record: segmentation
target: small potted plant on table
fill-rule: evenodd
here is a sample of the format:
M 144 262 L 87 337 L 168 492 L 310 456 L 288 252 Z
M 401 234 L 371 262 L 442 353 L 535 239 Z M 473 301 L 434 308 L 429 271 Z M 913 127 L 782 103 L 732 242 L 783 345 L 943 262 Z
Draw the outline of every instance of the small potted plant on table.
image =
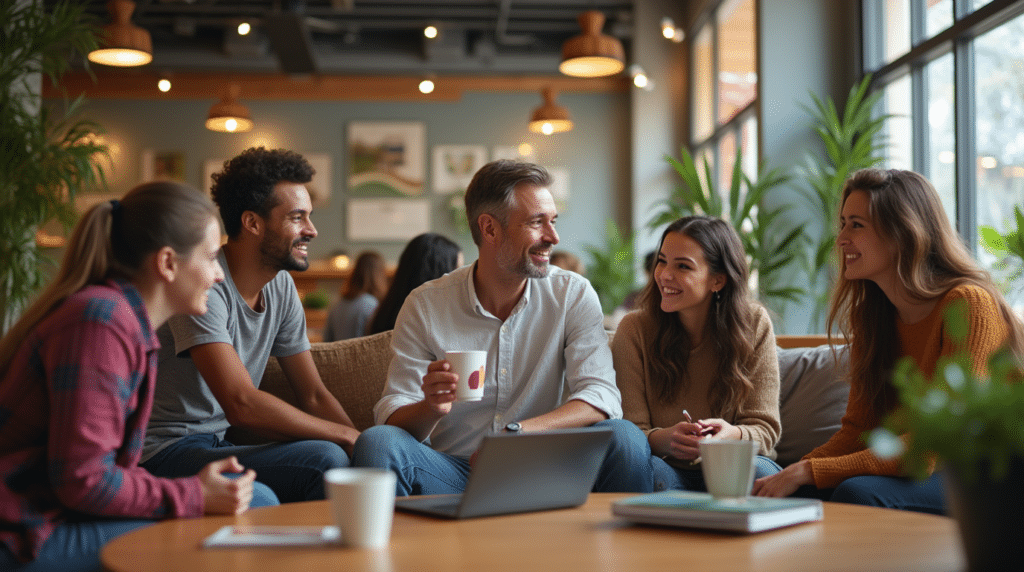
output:
M 929 380 L 908 357 L 897 365 L 893 379 L 901 404 L 883 426 L 868 437 L 873 450 L 881 457 L 901 455 L 908 475 L 923 479 L 935 462 L 944 473 L 946 496 L 951 516 L 957 518 L 964 549 L 970 570 L 1018 570 L 1024 561 L 1024 385 L 1020 360 L 1006 348 L 990 356 L 986 375 L 975 375 L 968 355 L 960 355 L 942 359 Z M 968 326 L 961 310 L 952 307 L 946 317 L 946 330 L 955 338 L 963 339 Z

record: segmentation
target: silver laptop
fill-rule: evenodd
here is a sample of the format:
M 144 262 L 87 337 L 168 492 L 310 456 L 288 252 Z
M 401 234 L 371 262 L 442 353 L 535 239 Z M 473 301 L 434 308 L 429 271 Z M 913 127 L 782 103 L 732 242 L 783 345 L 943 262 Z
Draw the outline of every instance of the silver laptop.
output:
M 611 438 L 611 429 L 589 427 L 520 434 L 497 434 L 485 436 L 463 493 L 396 498 L 396 509 L 455 519 L 573 507 L 584 503 L 596 480 Z

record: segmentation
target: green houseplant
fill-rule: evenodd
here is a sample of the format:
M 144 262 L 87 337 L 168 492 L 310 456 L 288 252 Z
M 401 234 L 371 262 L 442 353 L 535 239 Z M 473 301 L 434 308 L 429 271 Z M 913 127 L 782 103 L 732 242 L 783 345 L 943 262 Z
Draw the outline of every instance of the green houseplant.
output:
M 633 235 L 624 237 L 615 223 L 609 219 L 606 224 L 606 243 L 602 246 L 585 245 L 584 249 L 590 256 L 590 260 L 587 264 L 587 276 L 598 295 L 604 314 L 611 315 L 633 289 L 634 283 Z
M 970 356 L 963 354 L 941 359 L 930 378 L 925 377 L 910 358 L 898 362 L 893 378 L 901 402 L 882 427 L 871 434 L 868 441 L 879 457 L 901 456 L 907 473 L 918 478 L 924 478 L 936 458 L 945 470 L 945 485 L 951 513 L 958 519 L 962 540 L 971 570 L 1017 569 L 1024 560 L 1024 511 L 1024 408 L 1024 379 L 1019 360 L 1007 348 L 990 357 L 986 376 L 978 376 L 972 371 Z M 953 339 L 965 340 L 968 328 L 963 306 L 955 306 L 946 311 L 945 329 Z M 905 435 L 905 443 L 895 435 Z
M 74 198 L 77 192 L 104 182 L 103 171 L 97 160 L 106 153 L 105 147 L 97 142 L 98 126 L 90 121 L 74 119 L 83 101 L 79 97 L 61 111 L 42 107 L 37 82 L 41 76 L 53 82 L 69 67 L 71 54 L 87 54 L 97 44 L 94 29 L 86 20 L 82 6 L 76 2 L 58 2 L 45 11 L 38 2 L 1 2 L 0 7 L 0 109 L 0 149 L 0 332 L 6 331 L 48 275 L 49 260 L 35 240 L 36 231 L 47 222 L 57 220 L 67 228 L 75 222 Z
M 1020 232 L 1024 225 L 1024 215 L 1019 206 L 1014 206 L 1014 217 L 1012 222 L 1015 226 L 1004 234 L 999 233 L 995 228 L 988 226 L 979 226 L 979 232 L 981 245 L 992 254 L 997 257 L 996 265 L 998 270 L 1005 272 L 1005 278 L 1007 283 L 1004 288 L 1007 292 L 1013 291 L 1012 285 L 1024 272 L 1024 236 Z
M 874 115 L 873 110 L 882 93 L 868 94 L 871 78 L 869 74 L 850 90 L 841 115 L 832 99 L 822 99 L 811 92 L 813 107 L 802 106 L 812 119 L 812 127 L 823 148 L 823 154 L 808 154 L 799 173 L 803 186 L 797 188 L 810 204 L 812 216 L 821 223 L 818 232 L 808 234 L 811 243 L 805 260 L 808 276 L 808 283 L 813 306 L 812 327 L 823 327 L 822 320 L 835 278 L 835 242 L 838 229 L 838 211 L 842 188 L 847 178 L 857 170 L 874 166 L 882 162 L 884 141 L 880 134 L 885 122 L 891 115 L 884 114 Z
M 731 223 L 739 234 L 747 256 L 752 278 L 756 277 L 756 293 L 761 302 L 781 316 L 785 303 L 798 301 L 805 291 L 791 284 L 792 273 L 789 269 L 797 260 L 804 239 L 802 227 L 787 224 L 782 216 L 793 208 L 789 203 L 770 209 L 762 208 L 771 192 L 788 181 L 789 177 L 777 169 L 760 172 L 756 180 L 751 180 L 742 170 L 742 148 L 737 149 L 732 175 L 732 181 L 725 201 L 713 184 L 712 170 L 706 159 L 703 164 L 704 178 L 700 176 L 693 157 L 683 147 L 680 159 L 666 157 L 684 182 L 663 204 L 663 208 L 654 215 L 648 225 L 653 229 L 657 229 L 681 217 L 699 213 L 721 218 Z
M 327 309 L 330 304 L 330 298 L 328 294 L 321 290 L 315 290 L 309 292 L 304 296 L 302 301 L 304 308 L 311 310 L 320 310 Z

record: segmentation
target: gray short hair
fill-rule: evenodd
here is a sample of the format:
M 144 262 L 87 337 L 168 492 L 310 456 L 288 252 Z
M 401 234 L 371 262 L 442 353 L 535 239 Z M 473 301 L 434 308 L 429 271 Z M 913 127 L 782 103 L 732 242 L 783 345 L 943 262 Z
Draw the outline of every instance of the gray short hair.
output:
M 538 187 L 548 187 L 551 183 L 551 177 L 545 168 L 535 164 L 508 160 L 496 160 L 485 165 L 476 172 L 465 193 L 465 201 L 468 221 L 474 242 L 479 246 L 482 239 L 478 223 L 479 217 L 483 214 L 489 214 L 497 219 L 503 227 L 507 227 L 509 211 L 514 205 L 516 188 L 523 183 Z

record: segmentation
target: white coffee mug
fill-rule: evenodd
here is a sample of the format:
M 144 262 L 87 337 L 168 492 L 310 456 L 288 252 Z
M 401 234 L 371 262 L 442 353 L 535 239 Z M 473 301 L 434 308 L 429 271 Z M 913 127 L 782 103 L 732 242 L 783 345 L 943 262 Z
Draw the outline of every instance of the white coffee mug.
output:
M 391 470 L 367 468 L 335 468 L 327 471 L 324 478 L 335 521 L 341 532 L 341 544 L 348 547 L 359 548 L 380 548 L 386 546 L 389 540 L 394 510 L 394 502 L 396 494 L 396 476 Z
M 746 440 L 703 439 L 699 443 L 702 470 L 707 490 L 716 498 L 739 498 L 748 496 L 751 492 L 756 465 L 754 459 L 759 446 L 757 442 Z
M 483 398 L 486 373 L 487 351 L 445 351 L 445 358 L 451 366 L 451 371 L 457 374 L 458 378 L 456 389 L 456 401 L 478 401 Z

